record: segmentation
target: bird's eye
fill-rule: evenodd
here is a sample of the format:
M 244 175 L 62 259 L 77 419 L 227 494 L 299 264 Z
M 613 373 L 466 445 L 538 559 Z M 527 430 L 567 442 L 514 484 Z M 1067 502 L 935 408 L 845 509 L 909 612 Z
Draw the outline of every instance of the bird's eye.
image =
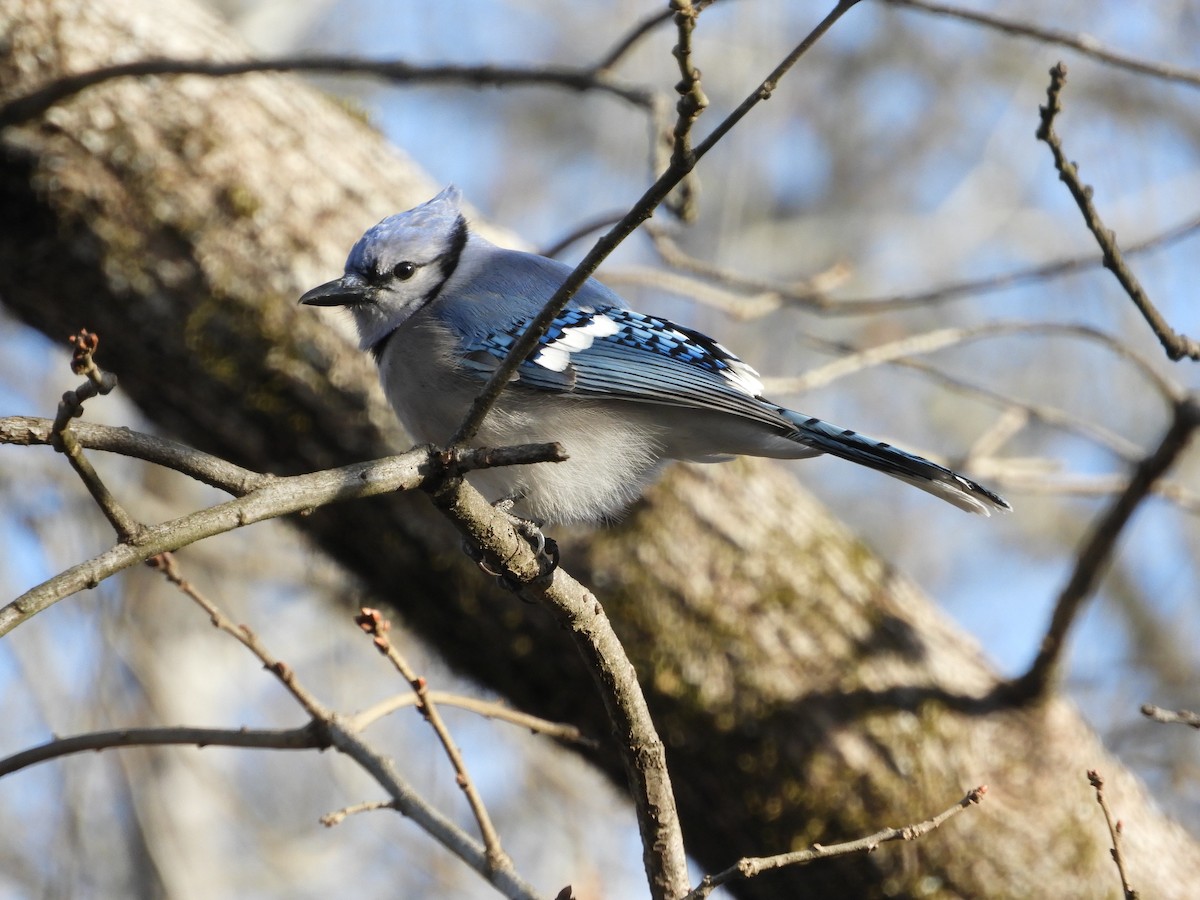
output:
M 413 263 L 408 261 L 404 261 L 397 264 L 393 269 L 393 274 L 398 280 L 405 281 L 411 278 L 417 272 L 417 266 Z

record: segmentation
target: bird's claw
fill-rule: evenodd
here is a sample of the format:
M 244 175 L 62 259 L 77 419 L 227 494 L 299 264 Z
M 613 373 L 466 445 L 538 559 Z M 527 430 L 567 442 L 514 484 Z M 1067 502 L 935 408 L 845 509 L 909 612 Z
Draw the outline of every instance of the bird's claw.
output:
M 539 564 L 539 578 L 543 578 L 553 573 L 560 563 L 560 551 L 556 541 L 544 535 L 538 522 L 515 515 L 512 511 L 516 498 L 505 498 L 492 505 L 507 518 L 516 533 L 530 545 Z M 519 589 L 520 584 L 506 572 L 497 572 L 488 563 L 481 549 L 472 541 L 464 540 L 464 550 L 479 566 L 482 571 L 496 578 L 503 587 L 515 592 Z

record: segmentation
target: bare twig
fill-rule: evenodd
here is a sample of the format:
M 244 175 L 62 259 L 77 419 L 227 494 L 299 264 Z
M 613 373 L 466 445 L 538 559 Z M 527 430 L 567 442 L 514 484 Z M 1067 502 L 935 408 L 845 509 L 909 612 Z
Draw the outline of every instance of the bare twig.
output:
M 988 27 L 1012 35 L 1070 48 L 1085 56 L 1124 70 L 1167 80 L 1194 87 L 1200 87 L 1200 72 L 1159 62 L 1148 62 L 1107 48 L 1090 35 L 1076 34 L 1061 30 L 1041 27 L 1024 20 L 1007 19 L 988 13 L 955 6 L 948 6 L 928 0 L 883 0 L 895 6 L 903 6 Z
M 249 470 L 176 441 L 132 431 L 128 428 L 77 422 L 70 428 L 83 448 L 107 451 L 154 463 L 179 472 L 239 498 L 278 480 L 278 476 Z M 460 448 L 448 453 L 440 452 L 437 460 L 448 470 L 455 474 L 479 469 L 544 462 L 560 462 L 567 458 L 562 446 L 556 442 L 493 448 Z M 51 445 L 53 429 L 51 420 L 37 417 L 9 416 L 0 418 L 0 444 L 30 445 Z M 427 448 L 419 448 L 417 452 L 427 452 Z
M 979 399 L 1005 410 L 1017 408 L 1034 420 L 1085 437 L 1132 464 L 1145 454 L 1139 445 L 1109 429 L 1053 405 L 1028 400 L 954 375 L 926 361 L 907 356 L 894 357 L 886 351 L 889 343 L 876 348 L 860 348 L 844 342 L 818 338 L 811 334 L 803 334 L 800 339 L 823 352 L 847 355 L 866 364 L 882 361 L 918 371 L 953 391 Z M 1160 375 L 1150 363 L 1112 335 L 1083 324 L 999 322 L 978 329 L 980 338 L 992 327 L 1017 333 L 1063 335 L 1099 344 L 1133 366 L 1163 398 L 1169 409 L 1186 397 L 1186 390 Z M 799 383 L 788 379 L 768 379 L 771 391 L 785 392 L 811 386 L 804 375 Z M 975 329 L 964 329 L 964 334 L 975 334 Z
M 391 760 L 378 753 L 365 742 L 359 733 L 345 726 L 339 716 L 330 723 L 331 740 L 337 749 L 353 759 L 375 779 L 392 799 L 392 804 L 403 815 L 414 820 L 419 826 L 465 862 L 506 897 L 521 900 L 536 900 L 540 895 L 513 870 L 492 868 L 483 848 L 460 828 L 424 801 L 399 774 Z
M 122 541 L 132 541 L 144 527 L 134 520 L 109 490 L 93 467 L 70 429 L 71 422 L 82 415 L 84 402 L 96 396 L 109 394 L 118 385 L 116 376 L 99 369 L 94 360 L 94 354 L 99 344 L 99 336 L 83 329 L 68 339 L 74 348 L 71 364 L 72 372 L 86 376 L 88 380 L 74 390 L 64 393 L 50 431 L 49 442 L 58 451 L 64 454 Z
M 1103 793 L 1103 779 L 1096 770 L 1088 770 L 1087 775 L 1090 784 L 1095 790 L 1097 801 L 1103 812 L 1110 835 L 1112 846 L 1110 852 L 1118 870 L 1125 900 L 1137 900 L 1139 894 L 1132 887 L 1126 868 L 1121 846 L 1121 839 L 1123 828 L 1121 820 L 1115 820 L 1109 808 Z
M 840 378 L 883 364 L 905 361 L 911 356 L 924 354 L 980 340 L 1013 335 L 1064 337 L 1099 344 L 1135 368 L 1165 401 L 1176 404 L 1186 396 L 1185 390 L 1159 373 L 1153 366 L 1113 335 L 1087 325 L 1070 323 L 1015 321 L 998 320 L 975 326 L 941 328 L 908 336 L 869 348 L 855 348 L 843 343 L 834 344 L 845 356 L 795 377 L 764 378 L 764 389 L 774 393 L 801 393 L 825 386 Z
M 607 228 L 620 221 L 624 215 L 624 211 L 615 211 L 599 215 L 578 225 L 569 232 L 561 237 L 552 244 L 538 251 L 540 255 L 548 257 L 555 257 L 568 247 L 590 234 L 603 228 Z
M 511 862 L 501 845 L 500 840 L 480 795 L 467 769 L 465 761 L 430 694 L 426 680 L 418 676 L 389 638 L 390 623 L 379 610 L 364 607 L 354 619 L 362 630 L 373 637 L 376 648 L 386 656 L 400 674 L 409 682 L 416 697 L 416 707 L 433 729 L 456 773 L 456 782 L 464 794 L 477 821 L 489 860 L 494 867 L 511 867 Z
M 655 104 L 651 92 L 620 83 L 601 68 L 585 69 L 534 67 L 415 65 L 397 61 L 380 61 L 333 55 L 305 55 L 263 60 L 219 61 L 154 58 L 113 65 L 63 77 L 0 106 L 0 128 L 23 123 L 43 114 L 52 107 L 92 87 L 116 79 L 155 76 L 201 75 L 207 77 L 232 77 L 265 72 L 293 72 L 367 76 L 382 79 L 393 84 L 464 84 L 477 87 L 498 86 L 516 87 L 549 86 L 575 91 L 598 91 L 612 95 L 641 108 L 653 111 Z
M 973 805 L 979 804 L 988 789 L 984 784 L 971 790 L 953 806 L 925 821 L 901 828 L 886 828 L 864 838 L 832 845 L 814 844 L 807 849 L 765 858 L 744 858 L 729 869 L 715 875 L 705 876 L 699 885 L 685 896 L 684 900 L 703 900 L 718 887 L 731 882 L 752 878 L 764 872 L 789 866 L 802 865 L 821 859 L 863 852 L 872 852 L 885 842 L 914 840 L 938 828 L 947 820 Z
M 806 278 L 783 282 L 745 275 L 688 254 L 666 230 L 648 223 L 645 230 L 661 259 L 673 268 L 696 276 L 708 283 L 708 290 L 696 299 L 743 320 L 749 320 L 769 314 L 784 306 L 793 306 L 804 309 L 819 310 L 826 304 L 833 303 L 825 295 L 849 275 L 850 269 L 843 263 L 836 263 L 824 271 Z M 697 281 L 687 278 L 672 280 L 661 281 L 662 273 L 658 273 L 652 282 L 656 287 L 690 297 L 697 292 Z M 712 290 L 714 284 L 730 289 L 726 291 Z M 647 276 L 642 274 L 642 280 L 652 280 Z M 616 280 L 609 274 L 609 281 Z
M 1140 706 L 1140 712 L 1145 716 L 1156 722 L 1167 724 L 1183 724 L 1196 729 L 1200 729 L 1200 713 L 1187 710 L 1172 711 L 1147 703 Z
M 1170 359 L 1177 361 L 1185 357 L 1200 361 L 1200 342 L 1175 331 L 1163 317 L 1144 290 L 1124 259 L 1114 233 L 1104 225 L 1092 201 L 1092 187 L 1083 185 L 1079 179 L 1077 166 L 1066 158 L 1060 140 L 1053 127 L 1055 118 L 1061 110 L 1061 92 L 1066 82 L 1067 74 L 1066 66 L 1060 62 L 1050 70 L 1051 79 L 1047 94 L 1047 104 L 1040 108 L 1041 120 L 1037 135 L 1051 150 L 1060 179 L 1065 183 L 1083 215 L 1086 224 L 1102 250 L 1104 267 L 1111 271 L 1151 327 Z
M 929 289 L 915 292 L 876 297 L 831 299 L 816 295 L 816 312 L 824 315 L 859 315 L 922 307 L 1066 276 L 1104 263 L 1103 256 L 1090 254 L 1057 260 L 1021 269 L 989 276 L 953 282 Z M 1127 247 L 1124 252 L 1127 257 L 1168 246 L 1200 231 L 1200 217 L 1196 217 Z
M 554 722 L 507 706 L 501 703 L 443 691 L 430 690 L 428 694 L 429 700 L 441 706 L 458 708 L 487 718 L 501 721 L 572 744 L 595 749 L 599 746 L 596 741 L 584 735 L 578 727 L 565 723 Z M 356 714 L 352 719 L 353 726 L 361 730 L 395 710 L 415 705 L 418 700 L 413 693 L 405 693 L 392 696 Z
M 957 281 L 918 291 L 868 297 L 831 297 L 827 294 L 846 278 L 849 269 L 841 262 L 814 276 L 789 282 L 781 282 L 745 275 L 688 255 L 663 229 L 648 224 L 645 229 L 660 256 L 669 265 L 730 289 L 722 292 L 691 279 L 667 280 L 657 273 L 652 277 L 639 272 L 632 278 L 627 277 L 628 269 L 606 275 L 606 282 L 616 283 L 620 280 L 650 281 L 660 289 L 688 296 L 740 319 L 752 320 L 785 307 L 792 307 L 828 317 L 863 315 L 925 307 L 1065 276 L 1104 264 L 1103 256 L 1094 254 L 1066 258 L 994 275 Z M 1124 255 L 1128 257 L 1169 246 L 1200 231 L 1200 217 L 1193 218 L 1125 247 Z
M 1125 490 L 1099 519 L 1080 552 L 1073 573 L 1058 598 L 1051 622 L 1034 662 L 1026 673 L 1004 686 L 1003 692 L 1015 700 L 1022 701 L 1042 696 L 1057 670 L 1067 633 L 1111 556 L 1117 539 L 1139 505 L 1148 496 L 1155 481 L 1167 471 L 1186 446 L 1194 430 L 1200 426 L 1200 405 L 1194 397 L 1187 397 L 1176 405 L 1171 425 L 1155 450 L 1137 465 Z
M 196 587 L 184 578 L 172 553 L 164 552 L 151 558 L 148 563 L 207 613 L 213 626 L 231 636 L 249 650 L 262 662 L 265 669 L 273 674 L 305 710 L 316 720 L 321 721 L 329 718 L 332 714 L 299 682 L 290 666 L 270 653 L 265 645 L 249 627 L 236 624 Z
M 593 72 L 598 74 L 611 70 L 628 54 L 637 43 L 655 28 L 669 20 L 673 14 L 673 10 L 665 9 L 651 14 L 638 23 L 609 50 L 593 68 Z
M 50 740 L 43 744 L 0 759 L 0 778 L 33 765 L 81 752 L 92 752 L 119 747 L 146 746 L 193 745 L 197 747 L 218 746 L 285 750 L 324 749 L 330 745 L 312 723 L 296 729 L 233 729 L 186 727 L 129 728 L 95 732 Z
M 673 212 L 683 221 L 692 221 L 696 216 L 696 192 L 692 172 L 695 162 L 691 139 L 694 125 L 709 103 L 702 86 L 700 71 L 693 62 L 692 37 L 700 11 L 691 0 L 670 0 L 678 37 L 672 53 L 676 60 L 681 76 L 675 88 L 679 96 L 676 107 L 677 118 L 671 136 L 671 167 L 687 170 L 689 175 L 682 180 L 677 189 L 668 199 Z
M 359 813 L 384 809 L 397 809 L 396 804 L 391 801 L 364 801 L 321 816 L 320 823 L 327 827 L 333 827 L 339 824 L 348 817 Z

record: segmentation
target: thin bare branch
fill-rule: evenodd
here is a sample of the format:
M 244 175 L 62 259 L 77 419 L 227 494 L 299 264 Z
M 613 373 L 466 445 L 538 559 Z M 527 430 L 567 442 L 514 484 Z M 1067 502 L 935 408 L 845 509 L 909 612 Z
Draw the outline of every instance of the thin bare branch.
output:
M 981 25 L 1012 35 L 1069 48 L 1085 56 L 1121 69 L 1194 87 L 1200 87 L 1200 72 L 1190 69 L 1163 63 L 1146 61 L 1107 48 L 1090 35 L 1037 26 L 1026 20 L 1008 19 L 988 13 L 924 0 L 882 0 L 890 5 L 905 7 Z
M 624 215 L 624 211 L 615 211 L 599 215 L 578 225 L 569 232 L 561 237 L 552 244 L 538 251 L 540 255 L 548 257 L 556 257 L 567 248 L 588 235 L 603 228 L 610 227 L 621 220 Z
M 82 446 L 88 449 L 101 450 L 147 461 L 179 472 L 237 497 L 244 496 L 265 485 L 279 480 L 278 476 L 252 471 L 178 442 L 128 429 L 85 422 L 74 422 L 70 428 Z M 538 462 L 559 462 L 567 459 L 561 444 L 547 443 L 495 448 L 461 448 L 449 454 L 440 453 L 440 459 L 447 469 L 456 472 Z M 28 446 L 52 444 L 53 421 L 39 417 L 9 416 L 0 418 L 0 443 Z
M 426 680 L 417 675 L 388 636 L 391 622 L 378 610 L 364 607 L 354 619 L 364 632 L 374 637 L 374 645 L 409 683 L 416 698 L 416 706 L 436 734 L 456 774 L 456 782 L 462 791 L 476 819 L 490 864 L 495 868 L 511 867 L 512 863 L 502 847 L 499 836 L 465 763 L 462 753 L 454 741 L 430 693 Z
M 643 38 L 660 25 L 670 20 L 674 11 L 668 8 L 651 14 L 638 23 L 612 47 L 594 67 L 593 71 L 598 74 L 607 72 L 616 66 L 636 45 Z
M 176 550 L 211 536 L 268 519 L 317 508 L 322 505 L 418 487 L 451 473 L 485 465 L 529 463 L 564 458 L 558 444 L 519 448 L 443 451 L 420 448 L 392 457 L 299 476 L 268 478 L 237 498 L 157 525 L 144 526 L 133 541 L 121 542 L 98 556 L 65 570 L 29 590 L 0 609 L 0 637 L 54 603 L 81 590 L 91 588 L 117 572 L 162 553 Z M 7 433 L 26 439 L 41 429 L 27 427 L 32 419 L 0 420 L 0 440 Z M 129 442 L 129 450 L 145 450 L 156 442 L 144 434 Z M 91 431 L 111 441 L 121 429 Z M 167 457 L 177 445 L 163 441 L 159 446 Z M 246 483 L 239 476 L 233 482 L 240 488 Z
M 331 813 L 322 816 L 320 820 L 321 824 L 327 827 L 333 827 L 339 824 L 351 815 L 384 809 L 398 809 L 394 801 L 366 801 L 348 806 Z
M 693 221 L 697 215 L 694 177 L 690 174 L 695 165 L 692 143 L 693 126 L 710 103 L 702 87 L 700 70 L 694 65 L 692 37 L 700 10 L 691 0 L 671 0 L 678 40 L 672 51 L 681 76 L 676 88 L 679 98 L 676 105 L 676 120 L 671 135 L 671 166 L 688 170 L 689 174 L 667 200 L 676 216 L 683 222 Z
M 330 733 L 333 744 L 341 752 L 351 757 L 371 775 L 392 798 L 392 805 L 405 816 L 412 819 L 423 829 L 482 876 L 504 896 L 516 900 L 536 900 L 540 895 L 512 870 L 496 869 L 490 866 L 483 847 L 471 838 L 456 825 L 424 801 L 398 773 L 392 761 L 369 746 L 358 732 L 348 728 L 338 716 L 330 724 Z
M 116 79 L 158 76 L 200 75 L 207 77 L 235 77 L 252 73 L 281 72 L 369 76 L 395 84 L 461 84 L 477 87 L 554 87 L 574 91 L 597 91 L 617 97 L 635 106 L 653 111 L 655 106 L 653 95 L 647 91 L 623 84 L 601 69 L 577 69 L 557 67 L 530 67 L 430 65 L 424 66 L 395 61 L 382 61 L 332 55 L 305 55 L 264 60 L 260 59 L 225 61 L 154 58 L 108 66 L 64 77 L 0 106 L 0 128 L 23 123 L 42 115 L 52 107 L 90 88 Z
M 814 844 L 807 849 L 765 858 L 744 858 L 729 869 L 715 875 L 705 876 L 699 885 L 685 896 L 683 900 L 704 900 L 718 887 L 733 882 L 756 877 L 764 872 L 789 866 L 802 865 L 821 859 L 864 852 L 872 852 L 885 842 L 914 840 L 940 827 L 945 821 L 971 806 L 979 804 L 987 791 L 987 785 L 982 785 L 971 790 L 953 806 L 927 820 L 901 828 L 886 828 L 864 838 L 832 845 Z
M 849 271 L 845 266 L 837 264 L 805 281 L 786 288 L 770 288 L 750 293 L 748 286 L 754 279 L 745 279 L 747 292 L 726 287 L 703 275 L 693 275 L 656 267 L 626 265 L 604 274 L 604 282 L 611 287 L 629 284 L 648 286 L 659 292 L 670 293 L 718 310 L 736 321 L 751 321 L 767 316 L 787 306 L 809 310 L 808 298 L 834 287 L 846 278 Z
M 172 553 L 163 553 L 154 558 L 153 564 L 169 581 L 207 613 L 213 626 L 234 638 L 258 658 L 312 718 L 311 728 L 325 746 L 332 744 L 373 775 L 392 795 L 391 805 L 404 815 L 414 818 L 424 830 L 474 868 L 506 896 L 525 899 L 532 896 L 532 890 L 519 879 L 510 859 L 501 851 L 495 853 L 490 845 L 482 851 L 459 829 L 440 816 L 399 777 L 390 761 L 365 743 L 353 727 L 352 721 L 344 718 L 325 706 L 302 683 L 291 666 L 271 653 L 264 642 L 248 626 L 236 624 L 209 598 L 184 578 Z
M 1152 486 L 1171 466 L 1187 445 L 1194 430 L 1200 426 L 1200 405 L 1195 397 L 1190 396 L 1176 405 L 1172 423 L 1156 449 L 1136 467 L 1125 490 L 1099 519 L 1080 551 L 1073 573 L 1058 598 L 1051 622 L 1035 659 L 1028 671 L 1004 687 L 1002 691 L 1018 702 L 1043 696 L 1058 668 L 1067 633 L 1110 559 L 1117 540 L 1138 506 L 1150 494 Z
M 864 363 L 885 362 L 920 372 L 952 391 L 983 400 L 1004 410 L 1017 409 L 1036 421 L 1085 437 L 1132 464 L 1144 456 L 1142 447 L 1108 428 L 1052 405 L 1028 400 L 951 374 L 926 361 L 907 356 L 894 356 L 884 350 L 892 344 L 863 349 L 840 341 L 832 341 L 805 334 L 800 337 L 804 342 L 824 352 L 848 355 L 853 358 L 865 353 Z M 1059 323 L 998 322 L 990 326 L 980 326 L 980 337 L 992 327 L 1017 333 L 1066 335 L 1099 344 L 1134 366 L 1172 407 L 1186 397 L 1185 389 L 1159 375 L 1153 366 L 1116 337 L 1089 326 Z M 772 389 L 783 393 L 802 386 L 783 379 L 768 381 Z
M 670 266 L 699 276 L 704 282 L 654 270 L 626 268 L 606 275 L 606 282 L 612 284 L 625 280 L 652 284 L 657 288 L 692 298 L 740 320 L 752 320 L 789 306 L 825 317 L 867 315 L 925 307 L 1062 277 L 1105 264 L 1103 255 L 1092 254 L 1066 258 L 998 274 L 952 282 L 920 291 L 869 297 L 829 297 L 829 293 L 846 279 L 850 268 L 839 262 L 809 278 L 783 282 L 749 276 L 689 255 L 664 229 L 648 224 L 645 229 L 660 257 Z M 1170 245 L 1200 232 L 1200 215 L 1123 248 L 1126 258 Z
M 1061 110 L 1061 93 L 1067 78 L 1066 66 L 1060 62 L 1050 70 L 1051 79 L 1047 94 L 1047 104 L 1040 107 L 1041 121 L 1037 134 L 1038 139 L 1046 143 L 1051 150 L 1056 168 L 1078 206 L 1088 227 L 1102 250 L 1104 267 L 1111 271 L 1152 329 L 1170 359 L 1176 361 L 1186 357 L 1195 360 L 1200 360 L 1200 342 L 1175 331 L 1157 309 L 1124 259 L 1114 233 L 1104 225 L 1092 201 L 1093 189 L 1079 181 L 1077 165 L 1067 159 L 1060 140 L 1053 127 L 1055 118 Z
M 830 299 L 822 296 L 814 297 L 818 305 L 815 311 L 822 315 L 860 315 L 922 307 L 1062 277 L 1104 264 L 1103 255 L 1088 254 L 1049 262 L 1026 268 L 984 277 L 963 280 L 916 292 L 875 297 Z M 1127 247 L 1124 252 L 1127 257 L 1169 246 L 1200 231 L 1200 217 L 1196 217 Z
M 236 496 L 241 496 L 271 480 L 273 476 L 252 471 L 172 440 L 136 432 L 124 427 L 116 427 L 77 421 L 71 428 L 80 445 L 88 449 L 112 452 L 154 463 L 189 476 L 209 486 L 218 488 Z M 29 446 L 50 444 L 54 422 L 43 418 L 19 416 L 0 417 L 0 443 Z
M 1087 325 L 1067 323 L 999 320 L 973 326 L 943 328 L 916 334 L 865 349 L 856 349 L 839 359 L 798 376 L 764 379 L 765 390 L 775 393 L 801 393 L 825 386 L 840 378 L 883 364 L 897 362 L 911 356 L 925 354 L 984 339 L 1013 335 L 1066 337 L 1100 344 L 1137 369 L 1161 397 L 1169 403 L 1177 403 L 1185 397 L 1185 390 L 1159 373 L 1156 369 L 1119 339 L 1105 332 Z
M 99 336 L 82 328 L 79 333 L 70 336 L 69 340 L 74 349 L 70 365 L 73 373 L 85 375 L 88 379 L 79 387 L 63 394 L 49 436 L 51 447 L 64 454 L 121 541 L 134 540 L 144 527 L 134 520 L 107 487 L 87 458 L 70 428 L 71 421 L 83 415 L 84 403 L 89 399 L 110 393 L 118 385 L 116 376 L 99 369 L 93 358 L 99 344 Z
M 1139 894 L 1133 888 L 1129 879 L 1121 845 L 1122 825 L 1121 820 L 1115 820 L 1105 798 L 1103 791 L 1103 779 L 1096 770 L 1088 770 L 1087 775 L 1090 784 L 1095 790 L 1097 801 L 1103 812 L 1112 843 L 1111 854 L 1118 870 L 1119 875 L 1125 900 L 1137 900 Z
M 428 695 L 431 701 L 441 706 L 458 708 L 487 718 L 501 721 L 569 743 L 595 749 L 599 746 L 596 741 L 584 735 L 580 729 L 570 724 L 555 722 L 514 709 L 500 702 L 482 700 L 478 698 L 443 691 L 429 690 Z M 415 705 L 418 699 L 411 693 L 394 695 L 356 714 L 351 721 L 360 731 L 396 710 Z
M 1172 711 L 1147 703 L 1140 706 L 1140 712 L 1145 716 L 1156 722 L 1167 724 L 1182 724 L 1200 730 L 1200 713 L 1187 710 Z
M 1128 483 L 1128 476 L 1123 474 L 1085 475 L 1065 475 L 1052 460 L 1039 461 L 1035 457 L 1016 460 L 1000 460 L 984 457 L 974 467 L 964 466 L 1016 493 L 1089 498 L 1113 497 L 1122 494 Z M 1164 478 L 1155 483 L 1151 493 L 1175 505 L 1179 510 L 1191 515 L 1200 515 L 1200 494 L 1177 481 L 1172 481 Z M 968 457 L 974 458 L 975 454 L 973 448 Z
M 329 719 L 332 714 L 301 684 L 288 664 L 272 655 L 262 641 L 248 626 L 235 623 L 195 586 L 184 578 L 173 554 L 166 551 L 150 559 L 148 563 L 207 613 L 213 626 L 228 634 L 252 652 L 262 663 L 265 669 L 273 674 L 314 720 L 321 721 Z
M 528 543 L 517 534 L 501 513 L 491 507 L 480 493 L 464 482 L 447 480 L 431 493 L 434 501 L 465 538 L 481 549 L 490 568 L 506 575 L 522 598 L 546 607 L 572 637 L 596 683 L 614 731 L 615 745 L 623 762 L 642 837 L 644 862 L 654 898 L 677 898 L 687 891 L 686 863 L 676 805 L 662 743 L 655 728 L 634 669 L 597 598 L 560 567 L 547 574 Z
M 93 752 L 121 747 L 190 745 L 198 747 L 217 746 L 283 750 L 324 749 L 330 745 L 321 738 L 320 732 L 311 724 L 296 729 L 232 729 L 189 727 L 165 727 L 131 728 L 95 732 L 50 740 L 43 744 L 0 759 L 0 778 L 33 765 L 76 753 Z

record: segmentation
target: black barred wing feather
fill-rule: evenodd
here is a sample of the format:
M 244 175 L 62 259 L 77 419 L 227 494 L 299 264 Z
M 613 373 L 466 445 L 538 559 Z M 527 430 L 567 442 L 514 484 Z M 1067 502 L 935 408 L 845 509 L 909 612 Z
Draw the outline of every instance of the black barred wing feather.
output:
M 758 399 L 763 388 L 756 372 L 712 338 L 662 319 L 615 307 L 565 309 L 517 371 L 517 383 L 530 388 L 612 399 L 623 399 L 677 406 L 708 408 L 779 424 L 776 408 Z M 528 323 L 526 319 L 504 332 L 493 332 L 465 348 L 467 366 L 486 377 L 499 365 Z

